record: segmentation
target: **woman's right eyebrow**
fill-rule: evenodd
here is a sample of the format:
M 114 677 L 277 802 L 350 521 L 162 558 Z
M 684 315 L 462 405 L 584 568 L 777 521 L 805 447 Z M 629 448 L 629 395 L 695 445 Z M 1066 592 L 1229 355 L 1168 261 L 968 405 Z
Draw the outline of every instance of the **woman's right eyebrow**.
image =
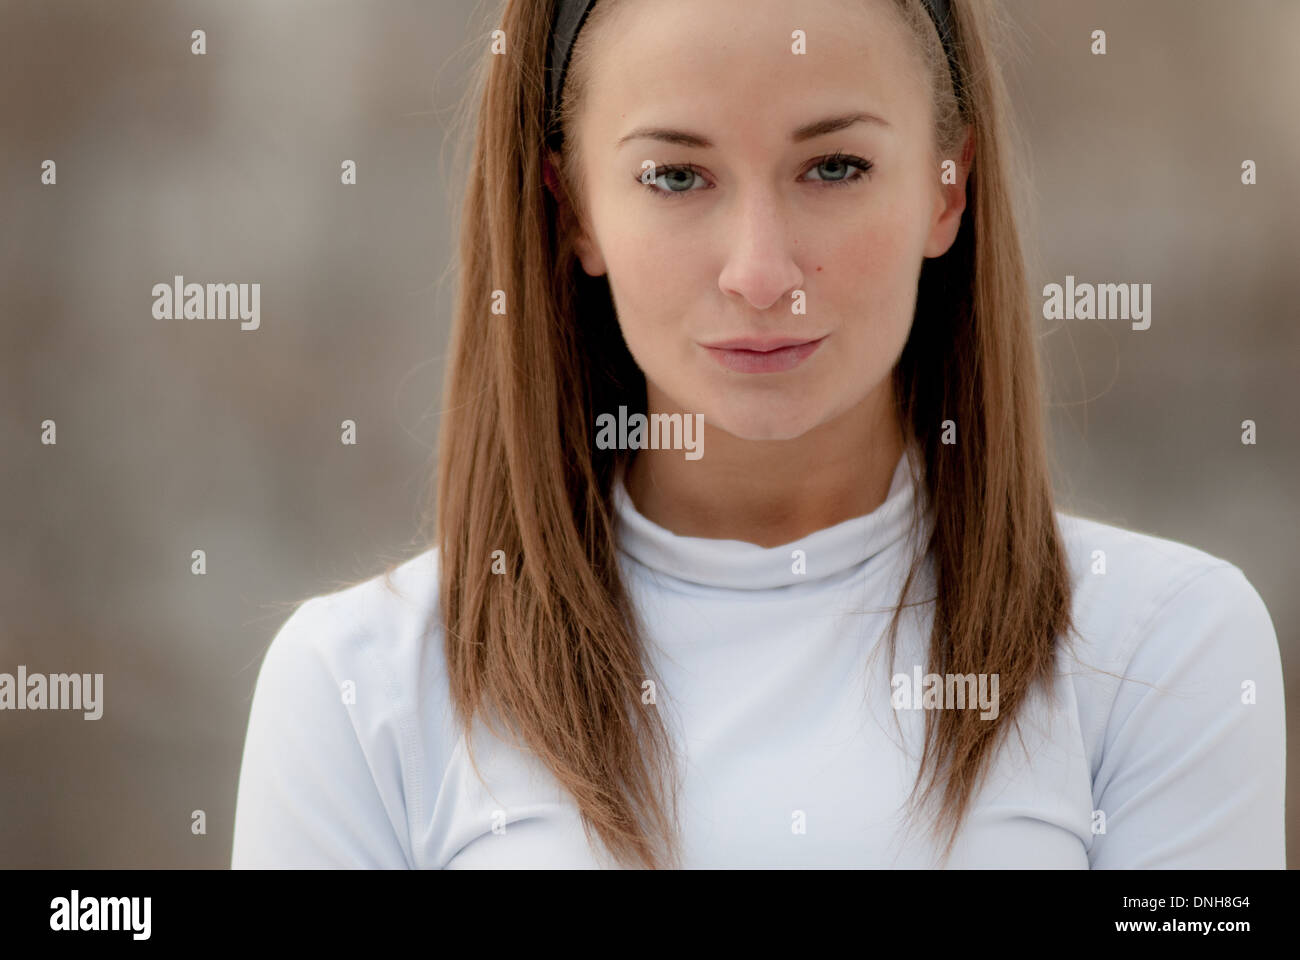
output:
M 615 146 L 620 147 L 631 140 L 644 139 L 655 140 L 683 146 L 705 149 L 712 148 L 714 144 L 703 136 L 684 131 L 658 127 L 643 127 L 635 129 L 618 140 Z
M 855 112 L 848 114 L 824 118 L 797 128 L 790 136 L 791 143 L 799 143 L 823 135 L 841 130 L 857 122 L 865 122 L 887 128 L 891 126 L 888 121 L 874 114 L 865 112 Z M 714 145 L 707 137 L 688 131 L 663 127 L 638 127 L 619 139 L 614 146 L 619 147 L 632 140 L 647 139 L 700 149 L 711 149 Z

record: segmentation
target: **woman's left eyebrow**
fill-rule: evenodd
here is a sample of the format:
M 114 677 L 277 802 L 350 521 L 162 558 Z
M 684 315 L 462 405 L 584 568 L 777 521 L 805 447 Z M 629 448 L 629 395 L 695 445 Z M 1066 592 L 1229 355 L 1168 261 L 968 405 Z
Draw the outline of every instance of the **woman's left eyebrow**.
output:
M 887 128 L 891 126 L 888 121 L 874 114 L 863 112 L 853 113 L 825 118 L 803 125 L 792 132 L 790 142 L 798 143 L 841 130 L 855 123 L 864 122 Z M 620 138 L 615 147 L 621 147 L 624 143 L 638 139 L 650 139 L 698 149 L 711 149 L 714 145 L 707 137 L 688 131 L 662 127 L 639 127 Z
M 874 114 L 863 112 L 858 112 L 840 116 L 832 117 L 813 122 L 797 129 L 791 134 L 791 143 L 798 143 L 822 135 L 838 131 L 858 122 L 862 122 L 881 126 L 887 128 L 891 126 L 888 121 Z

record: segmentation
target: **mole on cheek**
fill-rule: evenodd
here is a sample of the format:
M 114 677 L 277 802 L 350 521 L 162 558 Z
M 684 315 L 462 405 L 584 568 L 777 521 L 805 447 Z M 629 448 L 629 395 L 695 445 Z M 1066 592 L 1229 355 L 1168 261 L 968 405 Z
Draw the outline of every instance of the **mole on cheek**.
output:
M 823 267 L 819 265 L 816 269 L 818 271 L 816 272 L 821 272 L 823 268 Z

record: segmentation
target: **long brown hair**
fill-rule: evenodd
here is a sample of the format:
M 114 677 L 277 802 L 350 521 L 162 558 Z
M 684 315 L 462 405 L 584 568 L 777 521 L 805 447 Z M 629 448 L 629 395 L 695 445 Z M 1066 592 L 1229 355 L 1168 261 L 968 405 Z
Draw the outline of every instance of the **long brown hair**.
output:
M 590 843 L 594 832 L 619 863 L 647 867 L 680 866 L 675 759 L 667 729 L 654 707 L 641 703 L 642 682 L 649 676 L 638 623 L 617 564 L 612 482 L 624 452 L 593 447 L 594 416 L 622 405 L 645 411 L 645 381 L 621 338 L 606 279 L 586 277 L 572 253 L 572 215 L 581 216 L 580 175 L 571 149 L 559 157 L 563 205 L 544 186 L 546 55 L 554 0 L 508 0 L 497 24 L 505 43 L 483 59 L 468 146 L 459 249 L 459 279 L 434 483 L 426 518 L 439 553 L 439 596 L 451 697 L 467 741 L 475 718 L 536 754 L 575 801 Z M 999 674 L 999 715 L 989 722 L 972 710 L 927 710 L 924 751 L 911 801 L 941 799 L 934 826 L 947 855 L 997 744 L 1037 683 L 1051 687 L 1057 641 L 1070 628 L 1070 583 L 1053 501 L 1031 307 L 1011 194 L 1013 154 L 1006 93 L 992 48 L 999 22 L 989 0 L 951 0 L 962 96 L 958 103 L 939 36 L 919 0 L 891 0 L 916 37 L 933 83 L 937 157 L 955 157 L 968 124 L 973 131 L 973 158 L 961 231 L 948 253 L 923 263 L 914 323 L 893 377 L 906 438 L 925 458 L 920 502 L 933 508 L 933 534 L 910 568 L 889 628 L 891 652 L 904 605 L 923 561 L 932 563 L 936 597 L 928 661 L 931 672 Z M 614 0 L 600 0 L 577 39 L 566 81 L 561 118 L 571 118 L 584 97 L 586 49 Z M 958 443 L 944 443 L 943 421 L 957 425 Z

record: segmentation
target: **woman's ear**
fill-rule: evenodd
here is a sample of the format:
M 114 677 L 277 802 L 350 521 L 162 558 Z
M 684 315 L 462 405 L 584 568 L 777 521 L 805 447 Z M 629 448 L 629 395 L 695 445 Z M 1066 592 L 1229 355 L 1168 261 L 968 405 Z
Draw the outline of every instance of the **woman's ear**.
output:
M 956 239 L 966 205 L 966 186 L 974 155 L 974 127 L 968 127 L 959 158 L 955 160 L 951 177 L 943 170 L 936 198 L 931 229 L 922 254 L 927 258 L 940 256 L 946 253 Z
M 542 162 L 544 183 L 554 197 L 559 213 L 559 228 L 570 240 L 585 272 L 592 277 L 605 274 L 606 269 L 603 258 L 590 238 L 587 230 L 574 208 L 565 186 L 558 173 L 560 157 L 548 148 L 543 153 Z
M 556 154 L 547 148 L 542 155 L 543 181 L 558 203 L 562 203 L 562 193 L 556 168 L 558 161 Z

